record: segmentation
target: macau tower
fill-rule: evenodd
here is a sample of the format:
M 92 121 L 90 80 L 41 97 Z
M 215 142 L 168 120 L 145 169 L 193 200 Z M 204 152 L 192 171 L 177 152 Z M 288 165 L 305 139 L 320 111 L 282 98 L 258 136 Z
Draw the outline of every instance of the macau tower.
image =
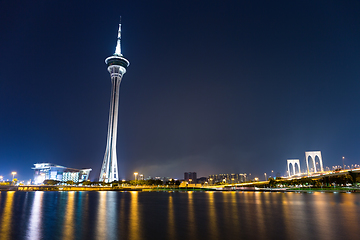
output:
M 124 58 L 121 52 L 121 21 L 119 26 L 116 49 L 113 55 L 105 59 L 105 63 L 107 64 L 107 70 L 109 71 L 111 78 L 112 89 L 111 94 L 109 116 L 106 149 L 103 161 L 99 178 L 99 181 L 105 182 L 109 182 L 118 181 L 119 177 L 118 171 L 116 149 L 117 136 L 118 114 L 119 102 L 120 84 L 123 76 L 126 72 L 126 70 L 130 63 L 126 58 Z

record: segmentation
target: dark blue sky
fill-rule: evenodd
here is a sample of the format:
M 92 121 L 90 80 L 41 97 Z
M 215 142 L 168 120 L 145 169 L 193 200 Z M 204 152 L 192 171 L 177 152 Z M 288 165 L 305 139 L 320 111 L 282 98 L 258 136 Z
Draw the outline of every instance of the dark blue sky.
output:
M 122 14 L 122 52 L 131 64 L 121 83 L 118 142 L 117 151 L 120 177 L 132 178 L 134 170 L 148 176 L 164 176 L 181 178 L 184 171 L 197 171 L 199 176 L 220 173 L 251 173 L 260 177 L 272 170 L 285 174 L 287 158 L 299 158 L 304 169 L 305 150 L 322 150 L 324 165 L 329 166 L 341 164 L 341 157 L 345 155 L 347 164 L 360 163 L 360 30 L 360 3 L 355 1 L 101 1 L 9 1 L 0 1 L 0 175 L 11 179 L 10 171 L 17 171 L 20 179 L 32 178 L 32 165 L 37 162 L 51 162 L 75 168 L 92 168 L 91 179 L 98 177 L 105 149 L 111 84 L 104 59 L 114 53 L 119 18 Z

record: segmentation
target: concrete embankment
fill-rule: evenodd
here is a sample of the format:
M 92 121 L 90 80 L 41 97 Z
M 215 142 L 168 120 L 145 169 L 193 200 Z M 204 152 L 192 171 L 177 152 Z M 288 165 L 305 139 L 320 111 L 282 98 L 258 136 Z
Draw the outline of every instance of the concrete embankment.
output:
M 255 187 L 227 188 L 190 188 L 170 188 L 154 186 L 121 187 L 93 186 L 34 186 L 8 186 L 0 186 L 0 191 L 132 191 L 155 192 L 172 192 L 177 191 L 181 192 L 186 191 L 227 191 L 250 192 L 287 192 L 310 193 L 316 192 L 331 193 L 360 193 L 360 189 L 356 189 L 352 188 L 346 189 L 343 188 L 339 189 L 332 189 L 328 188 L 322 189 L 312 189 L 280 188 L 259 188 Z
M 78 186 L 0 186 L 0 191 L 141 191 L 141 189 L 123 188 L 104 187 Z
M 217 189 L 205 188 L 170 188 L 154 186 L 150 186 L 118 187 L 111 187 L 103 186 L 105 187 L 97 186 L 51 186 L 41 185 L 39 186 L 4 186 L 0 187 L 0 191 L 142 191 L 146 192 L 155 191 L 214 191 Z
M 4 185 L 0 185 L 0 191 L 17 191 L 18 189 L 18 187 L 16 186 Z

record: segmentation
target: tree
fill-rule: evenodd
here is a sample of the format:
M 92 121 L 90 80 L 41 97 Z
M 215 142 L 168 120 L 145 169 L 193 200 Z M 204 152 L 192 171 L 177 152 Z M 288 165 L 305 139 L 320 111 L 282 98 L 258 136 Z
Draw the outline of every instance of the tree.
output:
M 352 180 L 353 181 L 351 182 L 356 184 L 357 182 L 358 173 L 357 173 L 350 171 L 349 170 L 349 174 Z
M 56 185 L 60 183 L 60 181 L 56 180 L 47 179 L 46 181 L 45 179 L 43 183 L 46 185 Z
M 272 187 L 276 187 L 276 180 L 273 179 L 275 178 L 269 178 L 269 186 Z
M 74 181 L 70 180 L 69 180 L 65 182 L 67 183 L 66 184 L 70 185 L 74 185 Z
M 87 180 L 83 182 L 82 183 L 83 186 L 87 186 L 92 185 L 92 182 L 89 180 Z
M 17 178 L 14 178 L 11 183 L 11 185 L 16 185 L 18 181 Z

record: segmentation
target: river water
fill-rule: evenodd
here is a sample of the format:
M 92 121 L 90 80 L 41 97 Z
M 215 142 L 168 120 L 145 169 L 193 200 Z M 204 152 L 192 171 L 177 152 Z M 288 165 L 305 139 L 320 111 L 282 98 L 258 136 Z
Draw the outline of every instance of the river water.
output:
M 62 239 L 66 240 L 77 239 L 180 239 L 192 240 L 201 239 L 359 239 L 360 233 L 360 194 L 352 193 L 284 193 L 254 192 L 117 192 L 110 191 L 89 192 L 4 192 L 0 193 L 0 240 L 15 239 Z

